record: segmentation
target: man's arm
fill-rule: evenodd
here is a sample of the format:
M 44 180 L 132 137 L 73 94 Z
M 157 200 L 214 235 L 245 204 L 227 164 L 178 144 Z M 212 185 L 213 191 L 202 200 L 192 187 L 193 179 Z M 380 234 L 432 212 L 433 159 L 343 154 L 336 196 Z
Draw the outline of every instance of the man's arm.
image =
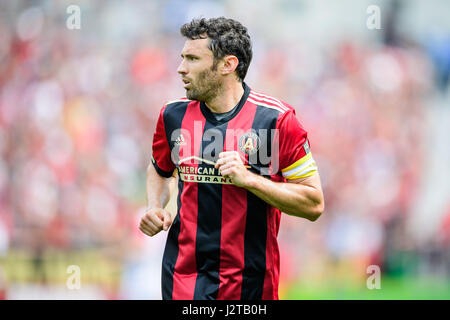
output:
M 253 173 L 247 170 L 243 164 L 238 153 L 234 152 L 225 152 L 221 153 L 215 167 L 219 169 L 222 175 L 231 178 L 234 184 L 250 191 L 266 202 L 287 214 L 305 218 L 311 221 L 315 221 L 321 215 L 324 210 L 324 200 L 319 175 L 317 174 L 306 178 L 293 180 L 289 181 L 289 183 L 275 182 Z
M 279 182 L 274 182 L 251 172 L 248 181 L 244 187 L 266 202 L 287 214 L 308 219 L 308 220 L 313 221 L 317 220 L 324 210 L 324 203 L 323 194 L 321 188 L 320 179 L 318 174 L 302 179 L 291 180 L 287 183 Z
M 152 163 L 150 163 L 147 168 L 146 189 L 147 209 L 145 214 L 141 219 L 139 229 L 145 234 L 149 236 L 153 236 L 163 230 L 167 231 L 173 220 L 173 218 L 169 212 L 164 209 L 170 198 L 170 192 L 169 185 L 173 177 L 166 178 L 159 175 L 156 171 Z
M 156 171 L 153 164 L 149 163 L 146 173 L 146 195 L 147 207 L 148 209 L 155 208 L 165 208 L 170 198 L 170 194 L 169 185 L 173 177 L 166 178 L 159 175 Z

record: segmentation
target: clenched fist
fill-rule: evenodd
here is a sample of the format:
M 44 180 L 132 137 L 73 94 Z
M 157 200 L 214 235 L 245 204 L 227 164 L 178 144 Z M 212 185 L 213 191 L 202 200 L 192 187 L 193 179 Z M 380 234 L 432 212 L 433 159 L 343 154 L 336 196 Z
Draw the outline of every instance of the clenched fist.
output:
M 234 151 L 229 151 L 225 152 L 220 152 L 219 157 L 214 167 L 219 170 L 222 176 L 226 177 L 231 179 L 234 185 L 241 187 L 245 187 L 246 186 L 251 175 L 250 171 L 247 170 L 238 152 Z
M 147 209 L 145 215 L 141 218 L 139 228 L 143 233 L 151 237 L 158 233 L 162 230 L 167 231 L 172 223 L 172 219 L 171 214 L 167 211 L 161 208 L 153 208 L 151 209 Z

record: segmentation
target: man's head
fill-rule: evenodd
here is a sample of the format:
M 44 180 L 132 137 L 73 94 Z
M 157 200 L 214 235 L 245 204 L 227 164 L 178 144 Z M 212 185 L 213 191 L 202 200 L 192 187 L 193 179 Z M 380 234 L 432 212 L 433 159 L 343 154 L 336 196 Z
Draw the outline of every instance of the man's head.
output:
M 246 75 L 252 56 L 252 51 L 250 38 L 245 27 L 235 20 L 219 17 L 221 18 L 201 19 L 195 19 L 190 22 L 183 25 L 180 30 L 181 34 L 187 38 L 186 42 L 181 54 L 183 59 L 177 71 L 182 75 L 185 84 L 186 92 L 188 98 L 194 100 L 206 101 L 216 96 L 223 86 L 225 79 L 230 79 L 231 77 L 237 81 L 243 81 Z

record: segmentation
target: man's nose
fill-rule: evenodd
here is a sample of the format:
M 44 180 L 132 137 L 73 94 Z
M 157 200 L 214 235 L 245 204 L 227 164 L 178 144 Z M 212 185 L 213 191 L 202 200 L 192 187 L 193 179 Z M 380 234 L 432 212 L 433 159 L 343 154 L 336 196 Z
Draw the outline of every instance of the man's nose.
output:
M 187 71 L 184 61 L 184 59 L 180 64 L 177 69 L 177 72 L 182 75 L 187 73 Z

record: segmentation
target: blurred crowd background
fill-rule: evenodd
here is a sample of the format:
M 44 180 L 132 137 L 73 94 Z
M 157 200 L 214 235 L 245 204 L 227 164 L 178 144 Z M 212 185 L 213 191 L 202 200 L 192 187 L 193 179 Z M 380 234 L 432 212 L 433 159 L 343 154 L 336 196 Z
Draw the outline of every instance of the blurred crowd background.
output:
M 297 116 L 308 131 L 312 152 L 318 164 L 326 201 L 326 212 L 314 223 L 283 214 L 279 236 L 281 255 L 280 299 L 339 298 L 359 299 L 450 298 L 450 26 L 448 1 L 357 1 L 270 0 L 250 1 L 227 0 L 205 1 L 162 0 L 142 1 L 12 1 L 0 0 L 0 298 L 13 299 L 160 299 L 160 268 L 166 233 L 148 239 L 137 227 L 145 205 L 145 171 L 150 159 L 152 138 L 159 111 L 165 101 L 185 96 L 182 82 L 176 72 L 184 40 L 179 33 L 180 26 L 194 17 L 225 16 L 235 18 L 248 27 L 253 43 L 254 56 L 246 81 L 251 88 L 280 98 L 296 108 Z M 78 5 L 81 11 L 81 29 L 68 29 L 68 5 Z M 380 7 L 381 29 L 370 29 L 367 22 L 374 13 L 366 10 L 371 4 Z M 368 290 L 367 281 L 373 271 L 370 266 L 380 267 L 380 289 Z M 80 266 L 81 289 L 70 287 L 71 265 Z

